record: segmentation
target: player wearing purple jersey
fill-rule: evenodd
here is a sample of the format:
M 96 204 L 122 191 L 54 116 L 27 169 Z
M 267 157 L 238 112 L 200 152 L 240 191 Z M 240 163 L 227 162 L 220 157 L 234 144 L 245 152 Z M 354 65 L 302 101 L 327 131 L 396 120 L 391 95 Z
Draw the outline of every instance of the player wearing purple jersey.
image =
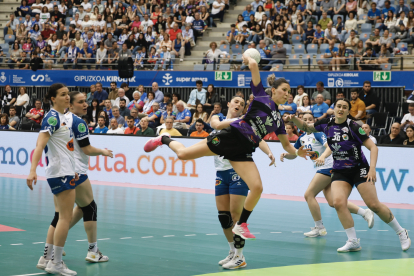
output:
M 303 146 L 298 149 L 294 148 L 288 140 L 277 105 L 285 103 L 290 92 L 290 84 L 284 79 L 278 79 L 272 83 L 271 95 L 266 94 L 261 81 L 257 62 L 248 56 L 243 55 L 243 63 L 250 68 L 252 79 L 250 84 L 254 97 L 252 102 L 243 118 L 235 121 L 224 121 L 220 122 L 218 116 L 213 116 L 211 122 L 213 128 L 221 131 L 188 148 L 166 135 L 151 139 L 144 146 L 145 152 L 150 152 L 163 144 L 169 146 L 177 155 L 179 159 L 185 160 L 218 155 L 228 159 L 236 172 L 248 185 L 250 192 L 246 198 L 240 218 L 233 228 L 233 233 L 240 236 L 244 239 L 256 239 L 247 227 L 247 220 L 260 198 L 263 188 L 259 172 L 252 158 L 252 154 L 258 146 L 271 160 L 271 166 L 276 161 L 267 144 L 261 139 L 270 132 L 276 132 L 285 150 L 289 153 L 304 157 L 310 155 L 309 149 L 303 149 Z M 245 102 L 241 97 L 233 97 L 232 106 L 236 112 L 244 108 Z
M 295 123 L 300 129 L 309 132 L 321 132 L 325 133 L 329 147 L 332 151 L 334 161 L 332 173 L 332 196 L 335 209 L 348 237 L 348 240 L 345 245 L 336 251 L 343 252 L 357 251 L 361 250 L 360 242 L 357 238 L 353 219 L 350 212 L 347 207 L 347 201 L 354 185 L 360 194 L 366 205 L 374 212 L 396 232 L 399 237 L 402 249 L 404 251 L 409 249 L 411 242 L 407 230 L 401 227 L 388 207 L 381 203 L 378 199 L 375 186 L 376 178 L 376 166 L 378 154 L 378 148 L 366 134 L 362 128 L 355 122 L 349 112 L 351 105 L 348 99 L 341 99 L 336 101 L 334 108 L 334 117 L 329 119 L 323 119 L 318 121 L 314 124 L 307 124 L 293 115 L 288 118 Z M 371 151 L 370 158 L 370 166 L 361 149 L 362 144 Z

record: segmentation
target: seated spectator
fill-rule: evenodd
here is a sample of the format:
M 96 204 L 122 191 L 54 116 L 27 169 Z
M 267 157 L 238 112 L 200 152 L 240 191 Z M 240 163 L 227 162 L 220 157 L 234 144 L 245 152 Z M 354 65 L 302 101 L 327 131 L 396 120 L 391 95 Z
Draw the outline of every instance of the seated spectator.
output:
M 25 109 L 28 106 L 30 99 L 27 93 L 26 92 L 26 87 L 20 87 L 19 90 L 19 94 L 16 101 L 15 105 L 18 106 L 23 106 Z
M 250 20 L 250 16 L 253 15 L 253 16 L 255 15 L 255 11 L 252 10 L 252 6 L 249 4 L 248 4 L 242 14 L 242 15 L 244 19 L 244 21 L 249 22 Z
M 20 57 L 13 60 L 13 62 L 10 62 L 10 66 L 9 64 L 10 69 L 13 69 L 14 67 L 13 63 L 17 65 L 19 69 L 29 69 L 30 62 L 30 58 L 28 58 L 26 52 L 22 51 L 21 53 L 20 51 Z
M 14 13 L 11 13 L 8 22 L 6 23 L 6 27 L 4 29 L 4 36 L 5 38 L 9 31 L 9 29 L 11 30 L 13 35 L 17 34 L 16 33 L 16 31 L 19 25 L 19 20 L 16 18 Z
M 45 40 L 49 40 L 55 32 L 50 26 L 50 24 L 46 23 L 44 28 L 45 28 L 41 33 L 43 39 Z
M 0 130 L 16 130 L 16 129 L 9 125 L 9 118 L 7 114 L 5 113 L 4 113 L 0 115 Z
M 300 114 L 305 113 L 312 113 L 311 109 L 310 100 L 308 95 L 305 95 L 302 99 L 302 106 L 300 106 L 297 108 L 297 112 Z
M 77 57 L 78 65 L 78 69 L 81 69 L 82 67 L 82 63 L 84 63 L 87 65 L 87 69 L 89 70 L 91 69 L 91 65 L 90 64 L 94 63 L 93 54 L 93 50 L 89 47 L 87 42 L 85 42 L 83 43 L 83 47 L 78 53 L 78 59 Z
M 141 109 L 142 109 L 144 105 L 144 103 L 145 102 L 141 101 L 141 92 L 139 91 L 134 91 L 132 95 L 133 95 L 133 99 L 131 100 L 127 106 L 130 111 L 132 108 Z
M 165 121 L 167 117 L 172 117 L 175 121 L 176 117 L 176 112 L 173 111 L 173 106 L 172 102 L 168 102 L 166 106 L 166 111 L 163 112 L 161 117 L 160 122 L 161 124 L 165 124 Z
M 412 125 L 408 125 L 406 129 L 406 133 L 407 139 L 403 141 L 403 145 L 407 145 L 414 146 L 414 126 Z
M 370 134 L 371 133 L 371 129 L 369 125 L 368 124 L 364 124 L 361 126 L 363 130 L 364 130 L 366 134 L 374 143 L 375 144 L 377 144 L 377 141 L 375 137 Z
M 14 105 L 16 101 L 17 95 L 16 97 L 16 92 L 13 92 L 10 85 L 6 85 L 3 93 L 1 97 L 1 106 L 10 105 Z
M 330 43 L 332 40 L 334 43 L 339 42 L 338 35 L 338 31 L 333 26 L 333 22 L 329 22 L 325 31 L 324 40 L 325 43 Z
M 208 27 L 205 22 L 205 21 L 201 19 L 200 14 L 201 13 L 197 12 L 195 14 L 195 19 L 192 24 L 194 35 L 194 41 L 197 42 L 197 37 L 202 36 L 204 36 L 203 35 L 205 31 Z
M 209 84 L 207 88 L 206 97 L 206 101 L 204 105 L 205 106 L 213 106 L 214 104 L 215 103 L 219 101 L 218 93 L 216 93 L 215 89 L 213 84 Z
M 129 126 L 125 129 L 124 134 L 129 135 L 127 134 L 135 135 L 139 129 L 136 125 L 135 127 L 134 117 L 130 116 L 128 116 L 126 122 L 127 120 L 127 125 Z
M 63 69 L 68 69 L 67 64 L 72 64 L 72 69 L 76 69 L 76 67 L 80 50 L 76 45 L 75 40 L 71 40 L 71 45 L 67 48 L 65 56 L 63 61 L 64 61 Z
M 380 31 L 377 27 L 374 31 L 374 34 L 370 36 L 370 37 L 365 43 L 365 47 L 368 48 L 368 47 L 372 48 L 377 47 L 379 48 L 380 42 Z
M 149 122 L 147 117 L 145 117 L 140 120 L 140 126 L 141 126 L 139 130 L 137 131 L 135 135 L 138 136 L 155 136 L 155 135 L 154 131 L 150 128 L 148 126 Z
M 200 103 L 198 104 L 197 104 L 192 120 L 191 125 L 195 124 L 197 120 L 201 119 L 204 122 L 206 122 L 208 118 L 208 116 L 207 112 L 204 111 L 204 106 Z
M 160 64 L 162 65 L 162 69 L 164 70 L 168 69 L 169 66 L 169 70 L 173 70 L 173 63 L 172 61 L 170 52 L 167 50 L 167 46 L 162 46 L 162 50 L 159 54 L 159 57 L 155 64 L 154 69 L 155 71 L 159 69 L 158 68 Z
M 320 81 L 316 83 L 316 91 L 312 94 L 311 101 L 312 105 L 314 103 L 316 98 L 319 95 L 317 94 L 322 94 L 326 104 L 329 105 L 331 104 L 331 95 L 324 87 L 324 83 L 321 81 Z
M 414 103 L 409 103 L 408 108 L 409 113 L 405 114 L 401 122 L 401 126 L 406 133 L 408 127 L 410 126 L 414 126 Z
M 278 42 L 277 40 L 277 47 L 272 50 L 271 52 L 272 60 L 268 63 L 269 64 L 262 69 L 265 70 L 269 70 L 273 67 L 270 65 L 278 63 L 285 64 L 287 57 L 287 51 L 285 47 L 283 47 L 283 42 L 279 40 Z
M 215 0 L 211 6 L 212 6 L 210 18 L 211 18 L 212 21 L 215 18 L 219 18 L 221 23 L 222 22 L 223 22 L 224 13 L 225 5 L 222 0 Z M 213 21 L 212 23 L 213 27 L 216 27 L 216 25 Z
M 213 42 L 210 43 L 210 48 L 206 53 L 204 58 L 203 59 L 202 64 L 211 64 L 215 62 L 218 63 L 222 52 L 220 49 L 217 49 L 217 43 L 213 41 Z
M 197 103 L 198 102 L 204 105 L 206 101 L 206 95 L 207 91 L 201 86 L 203 86 L 203 82 L 201 80 L 197 80 L 196 82 L 196 86 L 197 88 L 192 90 L 189 97 L 187 104 L 188 109 L 194 109 Z
M 397 122 L 396 122 L 392 124 L 390 134 L 387 134 L 379 137 L 379 144 L 385 144 L 402 145 L 404 141 L 404 138 L 400 136 L 401 125 Z
M 347 50 L 344 42 L 341 42 L 339 46 L 338 52 L 336 56 L 332 58 L 332 70 L 335 71 L 335 67 L 336 67 L 336 71 L 340 71 L 342 69 L 347 69 L 343 67 L 342 68 L 340 67 L 346 65 L 349 61 L 349 59 L 350 55 L 354 53 L 352 50 Z
M 379 65 L 385 63 L 389 63 L 389 59 L 391 56 L 390 52 L 389 52 L 387 47 L 385 46 L 387 45 L 382 44 L 380 49 L 381 49 L 379 53 L 378 52 L 378 57 L 376 61 L 377 64 Z
M 138 127 L 139 127 L 140 123 L 139 125 L 140 119 L 138 115 L 138 109 L 134 108 L 133 107 L 130 111 L 130 117 L 131 115 L 134 119 L 134 125 Z
M 394 14 L 396 14 L 396 12 L 395 8 L 391 6 L 391 2 L 387 0 L 384 3 L 384 7 L 382 9 L 379 7 L 376 8 L 381 9 L 381 14 L 382 12 L 381 19 L 383 20 L 388 18 L 387 14 L 388 14 L 389 10 L 390 11 Z M 380 5 L 379 3 L 378 5 Z
M 359 93 L 357 88 L 352 88 L 351 91 L 351 108 L 349 112 L 351 116 L 352 116 L 356 119 L 357 123 L 361 125 L 365 123 L 366 111 L 366 107 L 364 102 L 360 99 L 359 98 Z
M 129 110 L 126 106 L 126 101 L 125 99 L 121 99 L 119 102 L 119 111 L 121 116 L 125 118 L 125 121 L 127 117 L 130 116 L 130 108 Z
M 90 121 L 90 125 L 94 128 L 97 124 L 98 119 L 100 111 L 99 103 L 97 99 L 93 99 L 90 106 L 88 106 L 87 111 L 88 120 Z M 95 87 L 95 85 L 92 86 Z
M 377 68 L 377 57 L 372 48 L 368 47 L 362 57 L 356 62 L 358 67 L 358 70 L 362 71 L 363 70 L 375 70 L 373 69 Z
M 314 33 L 314 38 L 312 42 L 314 44 L 318 44 L 320 46 L 324 41 L 324 31 L 322 29 L 320 24 L 317 24 L 316 27 L 316 31 Z
M 410 43 L 412 42 L 412 38 L 410 35 L 408 26 L 407 29 L 404 24 L 401 21 L 400 24 L 398 28 L 396 30 L 396 34 L 394 38 L 394 42 L 396 45 L 401 42 L 405 42 Z
M 24 130 L 31 130 L 32 128 L 35 130 L 40 130 L 41 126 L 40 124 L 42 119 L 43 119 L 44 114 L 44 110 L 40 107 L 42 107 L 42 103 L 39 99 L 35 101 L 35 107 L 31 109 L 30 110 L 30 111 L 26 113 L 24 119 L 23 117 L 21 128 Z
M 379 110 L 380 104 L 380 100 L 376 94 L 372 89 L 370 81 L 365 81 L 362 90 L 359 95 L 359 98 L 364 101 L 364 102 L 366 106 L 366 112 L 368 116 L 378 112 Z M 370 120 L 369 119 L 368 124 L 370 124 Z
M 298 93 L 294 98 L 293 102 L 299 107 L 303 105 L 303 97 L 309 95 L 306 93 L 304 93 L 305 89 L 303 85 L 298 85 L 297 90 Z
M 174 123 L 177 123 L 186 124 L 181 127 L 189 126 L 191 122 L 191 113 L 186 107 L 185 109 L 184 102 L 182 101 L 178 101 L 176 105 L 178 113 L 177 111 L 176 120 L 175 118 Z
M 185 42 L 182 38 L 182 34 L 180 33 L 179 32 L 176 36 L 176 38 L 173 42 L 172 45 L 172 49 L 170 53 L 170 54 L 174 54 L 175 56 L 180 58 L 180 62 L 182 62 L 185 55 L 186 50 L 185 49 Z
M 105 104 L 105 100 L 108 98 L 108 94 L 105 89 L 104 91 L 102 88 L 102 84 L 99 82 L 97 82 L 95 86 L 96 88 L 96 90 L 94 94 L 94 99 L 97 99 L 99 101 L 99 105 L 102 106 L 106 105 Z
M 124 117 L 120 115 L 119 111 L 119 107 L 118 106 L 115 106 L 113 107 L 112 108 L 113 119 L 114 118 L 117 120 L 118 124 L 118 125 L 121 129 L 125 124 L 125 119 Z
M 99 43 L 99 48 L 96 52 L 96 62 L 95 60 L 96 65 L 96 69 L 104 69 L 104 65 L 102 65 L 108 61 L 106 60 L 107 54 L 107 49 L 104 48 L 104 43 L 102 42 Z
M 350 31 L 350 36 L 348 38 L 345 42 L 346 49 L 352 50 L 355 53 L 357 53 L 357 46 L 360 40 L 356 37 L 356 32 L 353 30 Z
M 222 107 L 221 103 L 217 102 L 215 103 L 214 104 L 214 108 L 209 117 L 206 123 L 209 124 L 210 124 L 212 116 L 216 115 L 219 116 L 220 121 L 224 120 L 225 118 L 225 116 L 221 113 L 222 109 Z
M 143 113 L 147 113 L 148 114 L 152 112 L 152 105 L 156 102 L 155 99 L 155 93 L 151 91 L 147 93 L 147 97 L 144 101 Z
M 204 130 L 204 123 L 202 119 L 197 119 L 195 125 L 196 131 L 193 131 L 190 136 L 193 137 L 206 137 L 210 134 L 205 131 Z
M 304 31 L 304 33 L 302 37 L 303 42 L 305 45 L 305 49 L 307 49 L 307 45 L 313 43 L 315 39 L 315 29 L 313 29 L 313 23 L 310 21 L 307 22 L 307 27 Z
M 127 106 L 129 104 L 129 100 L 127 96 L 125 94 L 125 90 L 122 88 L 119 89 L 117 89 L 117 97 L 114 101 L 114 106 L 118 106 L 119 108 L 120 104 L 120 100 L 123 99 L 125 100 Z
M 368 12 L 367 16 L 367 20 L 366 23 L 371 23 L 369 24 L 375 25 L 380 18 L 381 16 L 381 11 L 377 9 L 377 4 L 374 2 L 371 3 L 371 8 Z
M 299 134 L 296 129 L 294 124 L 291 122 L 287 122 L 285 126 L 286 133 L 289 141 L 295 141 L 299 138 Z
M 286 103 L 282 105 L 278 105 L 280 106 L 278 107 L 281 115 L 286 114 L 284 113 L 292 114 L 296 114 L 297 109 L 297 105 L 293 102 L 293 96 L 294 95 L 290 94 L 288 95 L 288 99 Z
M 336 60 L 334 64 L 334 60 L 333 57 L 337 57 L 336 56 L 338 52 L 339 51 L 337 47 L 335 47 L 335 43 L 336 42 L 332 41 L 329 43 L 329 47 L 325 50 L 324 57 L 323 55 L 324 58 L 318 61 L 317 62 L 321 71 L 324 71 L 325 69 L 325 65 L 328 65 L 329 70 L 333 70 L 336 63 Z M 315 91 L 314 95 L 316 93 Z
M 174 120 L 172 118 L 168 117 L 167 118 L 165 121 L 165 124 L 166 128 L 165 128 L 160 131 L 160 135 L 162 135 L 164 133 L 168 133 L 172 136 L 182 136 L 182 135 L 177 129 L 173 128 L 173 126 Z
M 327 17 L 328 13 L 327 11 L 322 11 L 324 12 L 319 12 L 323 15 L 322 16 L 318 22 L 318 25 L 320 25 L 322 32 L 323 30 L 324 32 L 328 25 L 328 23 L 332 22 L 331 18 L 329 18 Z M 329 5 L 333 5 L 333 1 L 332 4 L 330 2 L 332 1 L 326 0 L 324 2 L 324 3 L 329 2 Z M 333 9 L 332 12 L 330 13 L 333 13 Z
M 31 58 L 29 66 L 31 70 L 36 71 L 39 69 L 43 69 L 44 68 L 43 59 L 40 57 L 39 56 L 38 51 L 37 53 L 36 51 L 32 53 L 32 58 Z
M 221 41 L 221 44 L 225 44 L 227 43 L 231 45 L 232 44 L 236 43 L 236 40 L 235 40 L 239 33 L 238 32 L 236 29 L 236 25 L 235 24 L 231 24 L 231 28 L 227 33 L 226 37 L 226 41 Z
M 329 108 L 328 103 L 327 105 L 324 101 L 324 98 L 322 94 L 318 94 L 315 100 L 316 103 L 310 108 L 315 119 L 315 120 L 319 120 L 327 117 L 327 112 Z
M 116 69 L 117 67 L 117 63 L 118 63 L 120 48 L 119 50 L 117 42 L 113 42 L 112 45 L 112 49 L 111 47 L 108 51 L 108 64 L 111 65 L 112 69 Z
M 19 125 L 20 119 L 18 115 L 16 115 L 16 108 L 13 106 L 11 106 L 9 110 L 9 123 L 8 123 L 11 127 L 15 128 Z
M 164 97 L 163 101 L 159 103 L 160 107 L 159 109 L 163 112 L 166 110 L 166 107 L 169 102 L 171 102 L 171 94 L 167 93 L 164 96 Z
M 160 120 L 162 116 L 162 111 L 159 110 L 159 104 L 160 103 L 154 102 L 152 106 L 152 112 L 148 115 L 149 127 L 151 128 L 155 128 L 159 126 L 160 124 Z
M 111 100 L 107 99 L 105 101 L 105 107 L 103 107 L 103 111 L 107 114 L 108 119 L 112 119 L 113 117 L 112 107 Z
M 382 45 L 386 45 L 387 48 L 391 48 L 392 44 L 393 44 L 393 40 L 389 35 L 389 30 L 385 30 L 382 37 L 380 37 L 379 42 L 376 46 L 373 47 L 377 53 L 378 52 L 380 51 L 380 46 Z
M 110 134 L 124 134 L 124 130 L 120 127 L 116 118 L 112 118 L 110 121 L 110 129 L 105 133 Z M 122 116 L 121 118 L 123 119 Z M 122 125 L 123 127 L 123 124 Z

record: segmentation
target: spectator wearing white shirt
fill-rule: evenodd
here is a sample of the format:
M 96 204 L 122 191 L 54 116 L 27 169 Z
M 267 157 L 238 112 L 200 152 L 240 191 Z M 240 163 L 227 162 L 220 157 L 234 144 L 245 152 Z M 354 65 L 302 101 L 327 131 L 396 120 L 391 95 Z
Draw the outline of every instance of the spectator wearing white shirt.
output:
M 118 122 L 116 118 L 112 118 L 110 121 L 110 128 L 107 132 L 107 134 L 124 134 L 124 130 L 123 129 L 119 127 Z
M 203 86 L 203 82 L 201 80 L 197 80 L 196 82 L 196 86 L 197 88 L 192 90 L 190 94 L 189 99 L 187 103 L 187 107 L 190 109 L 195 109 L 198 102 L 204 105 L 206 101 L 206 95 L 207 91 L 201 86 Z
M 105 8 L 103 4 L 102 5 L 101 0 L 97 0 L 95 6 L 93 7 L 98 7 L 99 11 L 99 14 L 103 14 Z
M 26 92 L 26 87 L 20 87 L 19 90 L 19 94 L 16 101 L 15 105 L 18 106 L 23 106 L 25 109 L 28 105 L 30 100 L 28 94 Z
M 41 0 L 36 0 L 36 2 L 32 4 L 31 9 L 31 15 L 32 17 L 36 15 L 34 14 L 40 14 L 41 12 L 41 8 L 42 10 L 43 4 L 39 1 Z
M 82 23 L 81 24 L 82 30 L 86 31 L 85 30 L 86 27 L 91 28 L 94 24 L 94 22 L 90 20 L 90 16 L 88 14 L 84 16 L 84 19 Z
M 126 105 L 128 105 L 130 101 L 125 95 L 125 90 L 121 88 L 119 89 L 118 90 L 118 96 L 114 101 L 114 106 L 118 106 L 119 108 L 120 104 L 120 100 L 123 99 L 126 101 Z
M 46 6 L 49 12 L 52 12 L 54 7 L 54 4 L 50 1 L 52 0 L 46 0 L 45 4 L 43 4 L 43 7 Z
M 206 55 L 202 63 L 205 64 L 205 63 L 209 64 L 214 62 L 215 59 L 217 63 L 222 53 L 223 52 L 219 49 L 217 49 L 217 43 L 213 41 L 213 42 L 210 43 L 210 47 L 211 49 L 206 52 Z
M 92 9 L 92 5 L 90 4 L 88 0 L 84 0 L 84 2 L 80 4 L 84 9 L 85 12 L 90 13 Z
M 78 10 L 77 10 L 76 14 L 79 14 L 79 19 L 83 21 L 85 16 L 89 14 L 85 11 L 83 6 L 79 6 Z
M 336 28 L 333 27 L 333 21 L 329 22 L 326 29 L 325 30 L 325 43 L 330 43 L 332 40 L 335 43 L 339 41 L 338 37 L 338 33 L 336 29 Z
M 146 33 L 147 31 L 147 27 L 149 26 L 153 26 L 153 21 L 149 19 L 148 13 L 144 15 L 144 20 L 142 21 L 141 22 L 140 28 L 143 33 Z
M 365 131 L 366 135 L 368 135 L 370 139 L 375 143 L 373 144 L 377 144 L 377 141 L 375 137 L 370 134 L 371 130 L 370 126 L 368 124 L 364 124 L 361 126 L 364 131 Z
M 223 0 L 217 0 L 213 2 L 212 7 L 211 14 L 211 18 L 219 18 L 221 23 L 222 22 L 223 22 L 224 11 L 225 5 L 222 1 Z M 216 25 L 213 21 L 213 26 L 216 27 Z
M 355 32 L 356 31 L 352 30 L 348 39 L 347 39 L 345 43 L 346 49 L 350 49 L 351 50 L 355 53 L 357 52 L 357 47 L 359 40 L 356 36 Z
M 414 126 L 414 103 L 410 103 L 408 106 L 408 109 L 409 113 L 405 114 L 401 122 L 401 126 L 406 132 L 406 128 L 411 125 L 412 126 Z
M 31 30 L 32 30 L 33 24 L 32 22 L 29 14 L 28 13 L 25 17 L 25 19 L 23 23 L 25 27 L 28 32 Z
M 105 43 L 101 42 L 99 43 L 100 47 L 96 52 L 96 69 L 103 69 L 103 64 L 106 63 L 107 49 L 104 48 L 104 44 Z
M 97 19 L 98 20 L 94 21 L 93 26 L 98 26 L 102 29 L 104 29 L 106 24 L 106 23 L 103 19 L 102 21 L 102 16 L 100 13 L 97 17 Z
M 68 10 L 67 6 L 66 6 L 64 1 L 60 1 L 62 2 L 58 5 L 58 9 L 61 14 L 62 12 L 62 15 L 66 16 L 67 10 Z

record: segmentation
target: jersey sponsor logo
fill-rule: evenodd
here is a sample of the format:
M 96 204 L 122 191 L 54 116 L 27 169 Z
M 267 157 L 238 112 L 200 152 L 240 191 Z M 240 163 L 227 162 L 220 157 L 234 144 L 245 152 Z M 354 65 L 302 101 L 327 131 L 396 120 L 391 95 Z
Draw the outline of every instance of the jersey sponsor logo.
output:
M 336 151 L 340 151 L 338 150 L 342 147 L 338 144 L 336 142 L 333 146 L 332 144 L 332 148 Z
M 319 152 L 315 151 L 310 157 L 311 160 L 316 160 L 319 156 Z
M 57 124 L 57 119 L 54 117 L 50 117 L 47 121 L 49 125 L 54 126 L 58 125 Z
M 69 184 L 72 186 L 75 186 L 75 181 L 76 180 L 72 179 Z
M 64 178 L 63 178 L 60 180 L 64 183 L 66 183 L 67 179 L 66 177 Z
M 349 138 L 347 134 L 343 134 L 342 136 L 343 140 L 347 141 Z
M 222 182 L 221 180 L 216 180 L 215 186 L 219 186 Z
M 78 131 L 82 133 L 86 132 L 86 127 L 84 123 L 80 123 L 78 126 Z
M 359 129 L 360 130 L 358 130 L 361 135 L 366 135 L 366 133 L 362 128 L 361 126 Z
M 266 120 L 265 125 L 270 126 L 272 126 L 272 118 L 268 116 L 267 116 Z
M 212 144 L 216 146 L 218 146 L 220 143 L 220 139 L 217 137 L 216 137 L 212 139 Z
M 240 176 L 236 173 L 232 175 L 232 181 L 236 181 L 240 180 Z
M 74 143 L 73 138 L 66 144 L 68 145 L 66 145 L 68 150 L 70 151 L 74 151 Z
M 346 133 L 348 133 L 348 131 L 349 131 L 347 127 L 343 127 L 341 130 Z

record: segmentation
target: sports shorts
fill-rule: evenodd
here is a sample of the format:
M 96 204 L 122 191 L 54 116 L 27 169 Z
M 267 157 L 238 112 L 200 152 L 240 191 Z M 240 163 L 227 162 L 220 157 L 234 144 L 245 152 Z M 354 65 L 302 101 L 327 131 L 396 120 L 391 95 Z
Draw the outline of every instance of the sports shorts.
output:
M 79 180 L 77 181 L 75 181 L 75 187 L 76 187 L 84 182 L 88 179 L 88 175 L 86 174 L 79 174 Z
M 343 169 L 339 170 L 332 170 L 332 182 L 337 181 L 344 181 L 348 183 L 353 187 L 353 186 L 357 187 L 359 184 L 364 183 L 368 180 L 367 179 L 366 177 L 368 173 L 370 168 L 368 164 L 360 164 L 359 166 L 352 168 Z
M 331 167 L 330 169 L 321 169 L 316 172 L 317 173 L 325 175 L 331 177 L 332 171 Z
M 65 177 L 48 178 L 47 181 L 50 187 L 53 194 L 58 194 L 66 190 L 68 190 L 75 189 L 76 185 L 75 181 L 74 176 L 63 176 Z
M 231 194 L 238 195 L 247 196 L 249 189 L 247 185 L 233 169 L 229 170 L 221 171 L 217 171 L 216 175 L 215 194 L 217 196 Z
M 217 155 L 222 156 L 226 159 L 232 161 L 253 162 L 252 154 L 255 150 L 254 144 L 252 143 L 243 136 L 234 128 L 231 126 L 207 137 L 207 144 L 210 150 Z

